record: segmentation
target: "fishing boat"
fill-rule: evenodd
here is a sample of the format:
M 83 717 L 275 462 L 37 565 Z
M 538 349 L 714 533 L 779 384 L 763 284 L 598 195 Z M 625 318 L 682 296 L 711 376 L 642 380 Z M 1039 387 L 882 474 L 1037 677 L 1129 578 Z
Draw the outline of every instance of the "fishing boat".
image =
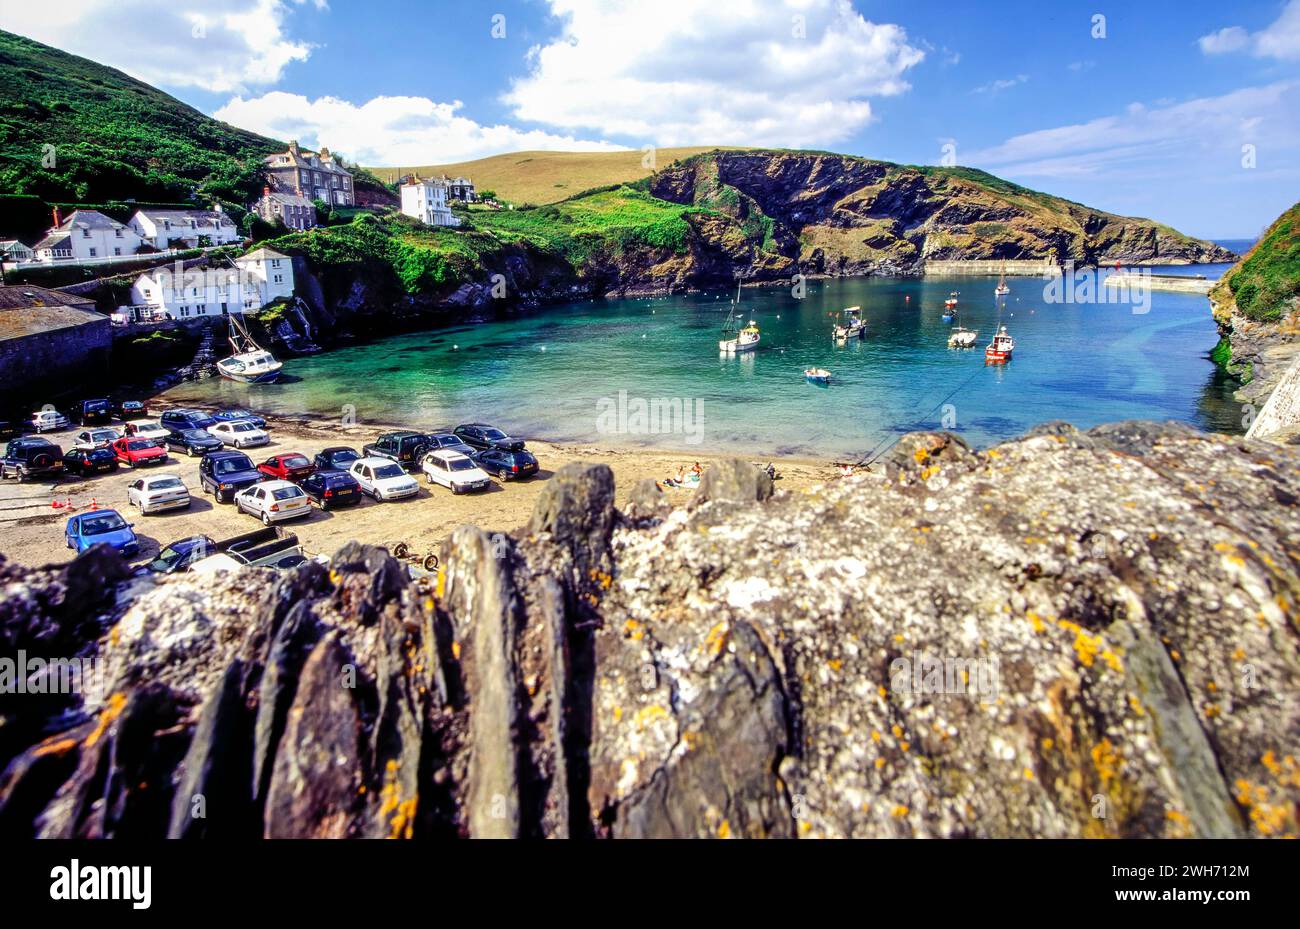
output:
M 283 366 L 270 352 L 263 349 L 252 338 L 239 313 L 229 315 L 229 339 L 234 355 L 216 362 L 216 368 L 223 378 L 242 383 L 271 383 L 280 376 Z
M 1000 297 L 1006 296 L 1010 293 L 1010 289 L 1006 282 L 1005 269 L 1005 262 L 1003 262 L 998 285 L 995 289 L 995 296 Z
M 1004 364 L 1010 361 L 1015 346 L 1014 339 L 1008 334 L 1006 326 L 1002 325 L 986 349 L 986 364 Z
M 740 327 L 740 322 L 744 318 L 743 313 L 737 314 L 739 307 L 740 284 L 738 283 L 736 299 L 732 303 L 727 320 L 723 327 L 719 344 L 719 351 L 728 355 L 757 349 L 760 339 L 760 329 L 752 318 L 744 327 Z
M 978 334 L 977 330 L 969 329 L 963 326 L 958 322 L 950 331 L 947 343 L 949 348 L 971 348 L 975 346 Z
M 805 370 L 804 374 L 806 379 L 811 383 L 824 385 L 830 383 L 832 376 L 831 372 L 825 369 L 813 367 Z
M 843 342 L 853 338 L 863 338 L 865 334 L 865 324 L 860 315 L 862 309 L 858 306 L 846 308 L 842 311 L 843 321 L 833 326 L 833 337 L 836 342 Z
M 958 292 L 955 291 L 950 293 L 949 297 L 945 301 L 945 306 L 950 312 L 958 305 Z

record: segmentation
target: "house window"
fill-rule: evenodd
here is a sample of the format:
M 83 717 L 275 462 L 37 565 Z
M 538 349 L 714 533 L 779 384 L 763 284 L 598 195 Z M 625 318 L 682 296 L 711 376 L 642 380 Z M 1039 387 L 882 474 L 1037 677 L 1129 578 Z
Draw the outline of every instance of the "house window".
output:
M 283 283 L 283 276 L 278 274 L 274 276 L 274 283 Z
M 273 259 L 271 263 L 273 268 L 278 268 L 280 265 L 280 259 Z
M 151 289 L 145 289 L 142 291 L 145 299 L 151 299 Z
M 123 233 L 121 229 L 115 229 L 115 237 L 118 238 L 122 238 Z
M 96 257 L 97 253 L 97 249 L 93 247 L 89 249 L 89 257 Z
M 119 257 L 122 253 L 120 247 L 115 247 L 114 250 L 114 255 Z
M 82 229 L 83 238 L 90 238 L 91 234 L 89 229 Z

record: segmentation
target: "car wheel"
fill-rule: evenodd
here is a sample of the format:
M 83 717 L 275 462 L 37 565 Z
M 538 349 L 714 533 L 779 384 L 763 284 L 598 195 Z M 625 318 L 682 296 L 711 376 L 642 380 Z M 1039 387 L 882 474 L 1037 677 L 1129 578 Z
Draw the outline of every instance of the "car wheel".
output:
M 188 447 L 187 452 L 188 456 L 192 458 L 195 457 L 195 451 L 193 447 Z
M 23 483 L 25 476 L 24 469 L 20 466 L 16 471 L 16 480 L 19 484 Z
M 432 474 L 426 474 L 426 480 L 429 485 L 434 485 L 434 480 Z
M 460 485 L 454 484 L 449 486 L 454 496 L 462 493 L 462 489 Z
M 268 513 L 262 513 L 262 520 L 265 526 L 271 526 L 271 520 Z

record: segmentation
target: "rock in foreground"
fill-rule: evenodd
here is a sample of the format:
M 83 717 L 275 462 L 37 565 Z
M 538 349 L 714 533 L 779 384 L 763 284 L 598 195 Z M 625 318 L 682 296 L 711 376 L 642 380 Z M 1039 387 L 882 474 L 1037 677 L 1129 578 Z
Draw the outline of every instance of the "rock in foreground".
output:
M 1080 433 L 1062 424 L 978 454 L 948 434 L 910 434 L 890 454 L 884 468 L 801 494 L 782 493 L 730 463 L 691 506 L 640 505 L 621 515 L 608 468 L 571 465 L 551 479 L 530 525 L 511 538 L 464 528 L 448 540 L 439 577 L 413 583 L 383 550 L 350 544 L 327 569 L 122 583 L 116 560 L 94 552 L 68 567 L 31 570 L 0 564 L 0 647 L 43 655 L 104 630 L 90 649 L 107 681 L 84 700 L 0 694 L 0 830 L 11 835 L 114 837 L 149 836 L 1295 836 L 1300 789 L 1300 450 L 1206 436 L 1178 426 L 1125 422 Z M 91 574 L 119 583 L 116 599 L 92 596 Z

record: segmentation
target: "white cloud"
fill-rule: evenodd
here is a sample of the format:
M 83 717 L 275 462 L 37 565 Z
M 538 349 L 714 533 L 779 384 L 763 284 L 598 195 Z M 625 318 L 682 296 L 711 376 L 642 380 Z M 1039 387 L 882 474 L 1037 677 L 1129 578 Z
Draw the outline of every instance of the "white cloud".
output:
M 679 0 L 670 8 L 640 0 L 548 0 L 551 12 L 563 20 L 561 36 L 529 51 L 530 74 L 515 81 L 503 98 L 518 118 L 572 131 L 584 130 L 662 146 L 690 144 L 746 144 L 796 147 L 825 145 L 850 137 L 873 119 L 869 97 L 900 94 L 909 89 L 903 75 L 925 57 L 899 26 L 873 23 L 859 15 L 848 0 Z
M 1262 30 L 1251 34 L 1242 26 L 1230 26 L 1198 38 L 1198 43 L 1204 54 L 1215 55 L 1247 50 L 1256 57 L 1295 61 L 1300 60 L 1300 0 L 1289 0 L 1278 19 Z
M 117 68 L 149 84 L 173 87 L 192 87 L 223 93 L 276 82 L 290 63 L 308 59 L 311 46 L 288 37 L 284 25 L 295 7 L 304 7 L 306 0 L 168 0 L 167 4 L 141 0 L 59 0 L 53 3 L 4 2 L 0 25 L 5 29 Z M 313 0 L 312 7 L 325 9 L 325 0 Z
M 235 97 L 215 113 L 216 118 L 250 130 L 282 139 L 297 139 L 309 149 L 324 145 L 358 163 L 379 166 L 408 166 L 461 161 L 504 152 L 526 150 L 602 151 L 622 148 L 613 144 L 503 125 L 485 126 L 458 114 L 462 102 L 439 103 L 424 97 L 402 96 L 376 97 L 361 105 L 330 96 L 311 100 L 301 95 L 277 91 L 253 98 Z
M 975 88 L 970 92 L 973 94 L 996 94 L 1021 84 L 1026 83 L 1029 79 L 1028 75 L 1020 74 L 1013 78 L 1005 79 L 997 79 Z
M 1194 174 L 1202 177 L 1241 170 L 1242 145 L 1254 145 L 1260 167 L 1296 164 L 1300 148 L 1300 81 L 1284 81 L 1264 86 L 1245 88 L 1221 96 L 1201 98 L 1163 106 L 1130 105 L 1123 113 L 1076 124 L 1022 134 L 996 146 L 963 155 L 963 162 L 1009 176 L 1059 178 L 1091 178 L 1108 181 L 1141 177 L 1168 179 L 1176 175 Z

